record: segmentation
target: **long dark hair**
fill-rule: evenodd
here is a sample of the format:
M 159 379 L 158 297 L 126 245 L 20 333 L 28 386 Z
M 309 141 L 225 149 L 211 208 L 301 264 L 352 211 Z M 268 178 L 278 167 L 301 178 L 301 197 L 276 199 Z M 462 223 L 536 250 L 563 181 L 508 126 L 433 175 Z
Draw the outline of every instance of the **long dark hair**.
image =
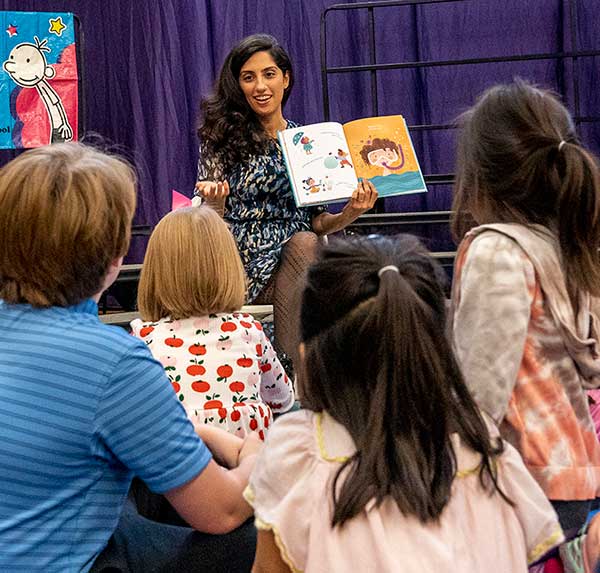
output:
M 457 463 L 450 435 L 455 431 L 468 447 L 481 454 L 480 483 L 491 493 L 498 488 L 493 458 L 502 452 L 502 443 L 492 444 L 487 427 L 466 386 L 445 333 L 445 300 L 442 282 L 443 272 L 414 236 L 403 236 L 395 240 L 382 237 L 337 241 L 323 248 L 317 261 L 309 268 L 301 312 L 301 333 L 305 348 L 299 379 L 303 405 L 313 411 L 325 411 L 346 428 L 356 445 L 357 452 L 341 466 L 332 485 L 334 509 L 332 526 L 342 525 L 363 510 L 370 500 L 380 505 L 389 495 L 405 515 L 413 515 L 423 522 L 437 520 L 450 498 L 452 483 L 456 476 Z M 399 272 L 390 269 L 378 276 L 378 270 L 393 264 Z
M 201 101 L 201 122 L 198 129 L 198 135 L 203 146 L 203 152 L 215 156 L 225 172 L 236 162 L 242 161 L 250 155 L 264 151 L 269 138 L 258 118 L 247 102 L 239 84 L 240 71 L 247 60 L 255 54 L 264 51 L 268 52 L 282 72 L 289 77 L 289 83 L 283 94 L 282 106 L 286 103 L 293 85 L 293 77 L 291 61 L 287 53 L 272 36 L 265 34 L 255 34 L 242 39 L 228 54 L 223 65 L 213 93 Z
M 452 227 L 458 241 L 473 224 L 498 223 L 541 224 L 557 234 L 571 297 L 580 289 L 600 297 L 600 177 L 596 160 L 579 142 L 570 113 L 553 93 L 534 87 L 521 79 L 511 84 L 495 86 L 486 91 L 471 110 L 461 118 L 462 130 L 459 138 Z

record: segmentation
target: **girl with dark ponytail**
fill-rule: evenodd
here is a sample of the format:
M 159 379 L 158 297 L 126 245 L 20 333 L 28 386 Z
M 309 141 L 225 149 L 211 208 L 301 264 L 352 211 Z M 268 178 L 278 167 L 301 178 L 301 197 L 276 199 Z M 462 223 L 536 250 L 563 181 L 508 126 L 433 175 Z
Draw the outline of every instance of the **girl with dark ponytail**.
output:
M 526 573 L 527 564 L 562 538 L 555 514 L 539 487 L 527 472 L 514 449 L 491 434 L 465 385 L 444 330 L 446 311 L 441 269 L 415 238 L 407 236 L 396 240 L 382 237 L 358 238 L 325 246 L 309 271 L 302 301 L 299 390 L 305 410 L 286 415 L 276 422 L 245 496 L 254 506 L 259 535 L 255 572 L 288 571 L 363 571 L 423 573 L 451 570 L 470 573 L 492 570 L 504 573 Z
M 600 494 L 600 446 L 591 420 L 586 389 L 600 386 L 600 367 L 597 324 L 594 310 L 600 296 L 600 177 L 596 160 L 578 141 L 570 114 L 555 95 L 518 80 L 511 84 L 496 86 L 488 90 L 462 119 L 454 200 L 454 229 L 457 240 L 462 240 L 457 253 L 453 290 L 453 338 L 457 355 L 467 383 L 478 405 L 497 422 L 502 436 L 519 450 L 528 468 L 555 507 L 567 537 L 574 537 L 586 521 L 593 499 Z M 600 548 L 600 540 L 587 542 Z

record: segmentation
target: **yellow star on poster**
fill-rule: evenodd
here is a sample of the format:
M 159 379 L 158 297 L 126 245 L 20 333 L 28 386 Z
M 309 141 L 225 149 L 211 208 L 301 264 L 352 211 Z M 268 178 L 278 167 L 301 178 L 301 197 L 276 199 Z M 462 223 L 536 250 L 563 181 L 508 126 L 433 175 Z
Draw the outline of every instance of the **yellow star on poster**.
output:
M 50 19 L 49 22 L 50 26 L 49 31 L 50 33 L 54 33 L 58 36 L 61 36 L 63 31 L 67 27 L 63 22 L 60 16 L 55 19 Z

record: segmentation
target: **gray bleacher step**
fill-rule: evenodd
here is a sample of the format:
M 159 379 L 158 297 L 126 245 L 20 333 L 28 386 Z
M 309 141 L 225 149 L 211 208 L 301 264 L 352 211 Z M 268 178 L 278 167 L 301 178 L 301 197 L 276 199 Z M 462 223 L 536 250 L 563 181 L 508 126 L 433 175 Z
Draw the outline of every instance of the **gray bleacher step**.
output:
M 125 327 L 128 327 L 131 321 L 140 317 L 139 312 L 135 311 L 133 312 L 120 312 L 105 314 L 100 314 L 99 317 L 103 323 Z M 263 321 L 268 321 L 272 320 L 273 309 L 273 305 L 247 305 L 242 307 L 240 312 L 244 313 L 248 313 L 258 320 Z

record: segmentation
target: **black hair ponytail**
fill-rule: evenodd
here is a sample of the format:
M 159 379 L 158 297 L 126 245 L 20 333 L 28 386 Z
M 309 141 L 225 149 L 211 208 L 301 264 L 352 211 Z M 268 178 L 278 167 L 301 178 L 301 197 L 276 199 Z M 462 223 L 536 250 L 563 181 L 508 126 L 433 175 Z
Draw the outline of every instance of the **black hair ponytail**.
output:
M 334 506 L 332 526 L 342 525 L 363 510 L 371 500 L 378 504 L 391 497 L 405 515 L 413 515 L 423 522 L 436 520 L 448 503 L 457 469 L 451 434 L 455 431 L 467 445 L 482 456 L 479 479 L 489 492 L 498 489 L 492 459 L 502 451 L 501 443 L 493 445 L 486 426 L 464 383 L 445 333 L 445 297 L 440 278 L 444 273 L 415 238 L 406 236 L 396 241 L 382 237 L 334 243 L 323 250 L 320 260 L 310 269 L 302 307 L 302 324 L 305 358 L 300 381 L 305 407 L 317 411 L 325 410 L 347 429 L 357 447 L 356 454 L 344 463 L 335 478 L 332 490 Z M 378 271 L 390 265 L 399 270 L 390 267 L 379 275 Z

